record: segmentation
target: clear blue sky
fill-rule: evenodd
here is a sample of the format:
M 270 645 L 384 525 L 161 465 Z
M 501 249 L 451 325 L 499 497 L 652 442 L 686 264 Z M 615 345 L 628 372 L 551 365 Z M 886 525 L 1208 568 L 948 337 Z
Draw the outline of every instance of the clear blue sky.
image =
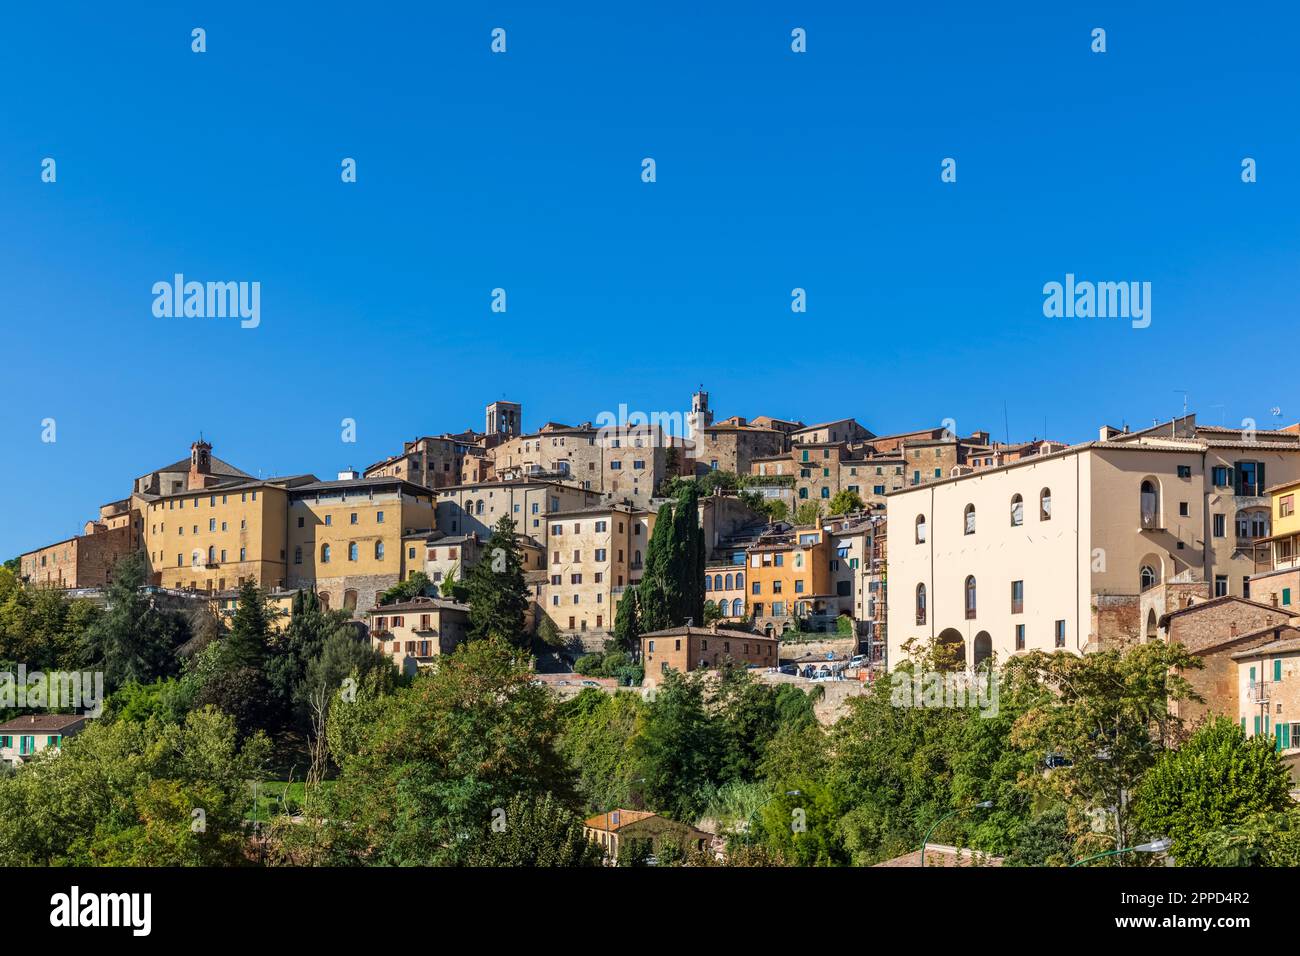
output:
M 1145 424 L 1181 411 L 1183 388 L 1204 421 L 1300 419 L 1288 354 L 1300 274 L 1300 72 L 1293 4 L 688 3 L 66 3 L 6 5 L 0 15 L 0 262 L 5 400 L 0 406 L 0 550 L 5 557 L 74 533 L 101 503 L 127 494 L 132 477 L 183 456 L 201 429 L 223 459 L 264 475 L 366 466 L 413 436 L 482 425 L 484 403 L 503 396 L 524 403 L 524 423 L 592 420 L 605 409 L 681 410 L 702 381 L 719 416 L 768 414 L 814 421 L 851 414 L 879 433 L 955 419 L 963 433 L 980 427 L 1013 437 L 1091 438 L 1100 422 Z M 1070 272 L 1084 278 L 1152 282 L 1152 327 L 1135 331 L 1123 320 L 1044 319 L 1041 286 Z M 192 279 L 261 282 L 261 327 L 245 331 L 232 319 L 154 318 L 150 287 L 179 271 Z M 356 157 L 359 182 L 340 182 L 341 158 Z M 506 28 L 508 53 L 491 55 L 489 32 Z M 790 52 L 791 28 L 808 30 L 808 53 Z M 958 183 L 940 183 L 942 158 L 958 160 Z M 1244 156 L 1258 160 L 1258 184 L 1240 182 Z M 1107 53 L 1090 53 L 1091 28 L 1107 29 Z M 808 313 L 790 312 L 792 288 L 807 288 Z M 490 312 L 490 290 L 507 289 L 508 313 Z M 340 443 L 342 418 L 357 420 L 357 444 Z M 657 160 L 658 182 L 640 182 L 641 158 Z M 194 26 L 207 29 L 208 53 L 190 52 Z M 45 156 L 57 159 L 57 184 L 39 181 Z M 40 442 L 43 418 L 57 420 L 57 442 Z

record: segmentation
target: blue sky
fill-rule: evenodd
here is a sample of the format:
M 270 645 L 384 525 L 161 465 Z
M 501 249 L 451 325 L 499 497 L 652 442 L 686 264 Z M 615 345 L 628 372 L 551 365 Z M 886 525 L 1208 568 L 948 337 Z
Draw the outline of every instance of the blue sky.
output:
M 1092 438 L 1100 422 L 1147 424 L 1189 406 L 1209 422 L 1300 420 L 1282 346 L 1296 322 L 1300 66 L 1292 48 L 1300 18 L 1290 5 L 1076 3 L 871 5 L 843 3 L 304 4 L 143 2 L 117 5 L 72 1 L 0 10 L 0 296 L 5 340 L 0 430 L 0 554 L 8 556 L 76 532 L 100 503 L 125 495 L 134 476 L 183 456 L 201 429 L 223 459 L 265 475 L 366 466 L 417 435 L 482 426 L 484 403 L 503 396 L 524 403 L 524 423 L 592 420 L 604 409 L 682 410 L 704 382 L 718 416 L 769 414 L 812 422 L 851 414 L 880 434 L 954 418 L 961 432 L 981 428 L 1012 437 Z M 1137 331 L 1124 320 L 1044 319 L 1042 285 L 1070 273 L 1095 280 L 1152 282 L 1152 326 Z M 151 286 L 180 272 L 192 279 L 261 282 L 261 326 L 247 330 L 231 319 L 155 318 Z M 492 28 L 507 29 L 507 54 L 489 52 Z M 340 182 L 341 158 L 357 159 L 358 182 Z M 792 288 L 807 289 L 808 313 L 790 312 Z M 790 51 L 792 28 L 807 29 L 808 53 Z M 494 287 L 507 289 L 508 313 L 489 311 Z M 1245 156 L 1258 160 L 1258 183 L 1240 182 Z M 1107 29 L 1107 53 L 1090 52 L 1092 28 Z M 957 183 L 940 182 L 942 158 L 957 159 Z M 193 27 L 207 29 L 207 53 L 190 52 Z M 340 442 L 341 419 L 357 420 L 357 443 Z M 42 158 L 57 160 L 57 183 L 40 182 Z M 658 182 L 640 182 L 642 158 L 656 159 Z M 40 441 L 44 418 L 56 419 L 57 442 Z

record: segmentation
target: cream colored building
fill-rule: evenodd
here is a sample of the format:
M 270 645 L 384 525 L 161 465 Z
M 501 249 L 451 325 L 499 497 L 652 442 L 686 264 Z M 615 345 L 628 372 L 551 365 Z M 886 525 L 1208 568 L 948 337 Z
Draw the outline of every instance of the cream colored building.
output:
M 547 548 L 549 553 L 547 576 L 538 594 L 538 603 L 563 635 L 580 635 L 585 632 L 604 633 L 612 632 L 617 602 L 627 588 L 639 583 L 656 513 L 626 505 L 598 505 L 578 510 L 555 512 L 548 516 Z
M 588 490 L 571 483 L 520 478 L 515 480 L 493 481 L 442 489 L 437 492 L 437 529 L 449 535 L 461 535 L 475 532 L 486 539 L 499 519 L 506 515 L 515 520 L 515 532 L 528 535 L 544 545 L 547 532 L 546 516 L 553 512 L 593 506 L 602 503 L 602 495 L 597 491 Z
M 289 588 L 314 587 L 323 607 L 353 611 L 374 606 L 379 595 L 407 577 L 403 535 L 417 529 L 431 529 L 434 523 L 434 491 L 393 477 L 313 481 L 295 486 L 289 493 L 288 512 Z
M 894 492 L 888 496 L 888 522 L 893 531 L 889 557 L 889 662 L 894 667 L 902 658 L 901 645 L 913 637 L 959 643 L 968 662 L 1032 649 L 1081 651 L 1156 636 L 1156 621 L 1165 610 L 1143 594 L 1160 595 L 1169 582 L 1199 581 L 1210 595 L 1242 594 L 1253 567 L 1254 540 L 1268 535 L 1267 521 L 1250 522 L 1249 515 L 1269 512 L 1264 480 L 1300 478 L 1300 435 L 1278 432 L 1254 434 L 1197 426 L 1192 415 L 1136 433 L 1105 427 L 1099 440 Z

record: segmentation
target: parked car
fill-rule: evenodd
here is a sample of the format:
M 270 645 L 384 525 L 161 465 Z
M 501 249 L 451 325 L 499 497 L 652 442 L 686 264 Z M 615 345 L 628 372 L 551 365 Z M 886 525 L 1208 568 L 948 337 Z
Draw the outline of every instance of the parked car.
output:
M 866 659 L 865 655 L 856 655 L 851 657 L 848 663 L 848 668 L 858 668 L 866 666 Z
M 793 676 L 798 676 L 799 672 L 798 666 L 794 664 L 784 664 L 779 669 L 780 673 Z

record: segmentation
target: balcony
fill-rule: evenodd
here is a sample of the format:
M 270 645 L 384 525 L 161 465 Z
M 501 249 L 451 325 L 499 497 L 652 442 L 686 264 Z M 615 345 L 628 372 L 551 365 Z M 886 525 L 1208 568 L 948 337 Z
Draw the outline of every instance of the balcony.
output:
M 1249 702 L 1253 704 L 1267 704 L 1270 700 L 1270 681 L 1254 681 L 1249 684 L 1248 693 Z

